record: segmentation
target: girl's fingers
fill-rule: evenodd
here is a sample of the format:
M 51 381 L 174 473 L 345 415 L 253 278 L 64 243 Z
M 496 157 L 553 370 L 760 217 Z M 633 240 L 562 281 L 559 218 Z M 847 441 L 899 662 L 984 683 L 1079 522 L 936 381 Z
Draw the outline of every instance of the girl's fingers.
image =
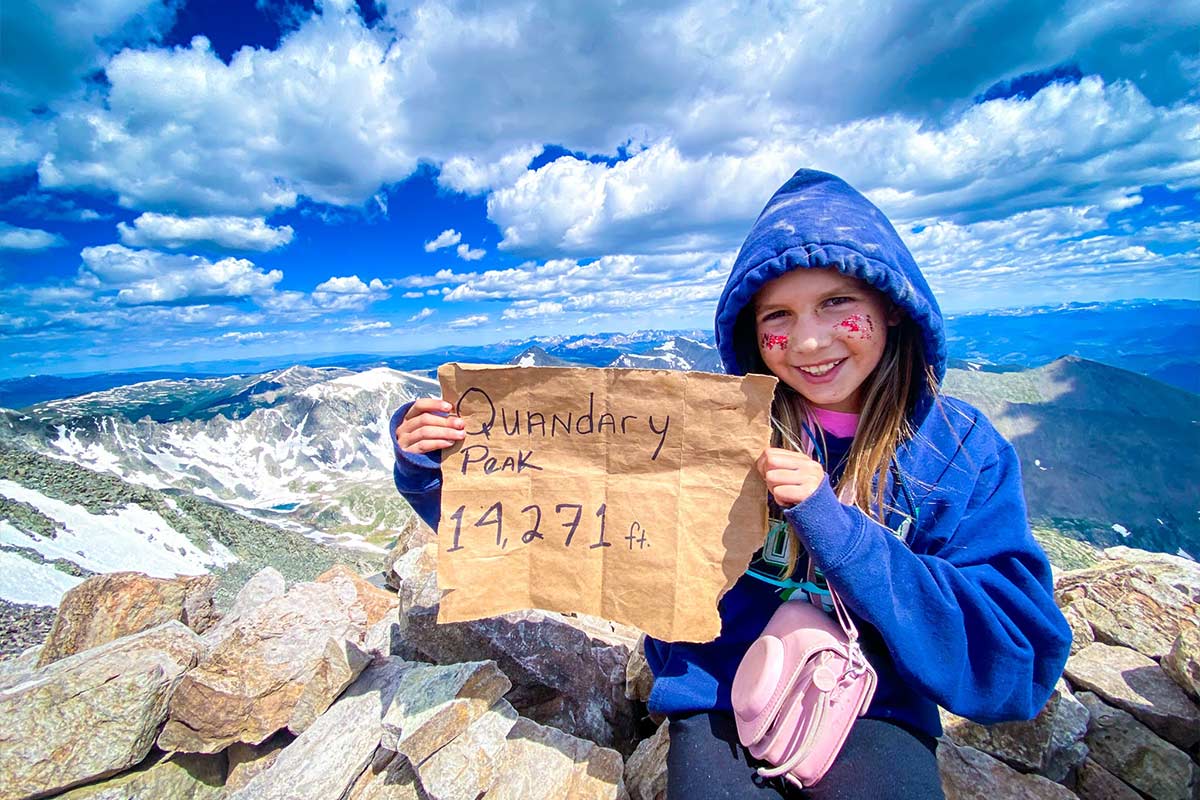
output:
M 426 453 L 435 450 L 448 448 L 457 442 L 443 439 L 423 439 L 407 449 L 411 452 L 420 453 Z
M 452 404 L 440 398 L 432 397 L 416 399 L 405 416 L 405 422 L 417 415 L 430 412 L 437 412 L 448 413 L 453 410 Z
M 405 419 L 397 429 L 414 430 L 425 427 L 463 429 L 465 425 L 461 418 L 441 416 L 431 413 L 425 413 L 417 416 Z

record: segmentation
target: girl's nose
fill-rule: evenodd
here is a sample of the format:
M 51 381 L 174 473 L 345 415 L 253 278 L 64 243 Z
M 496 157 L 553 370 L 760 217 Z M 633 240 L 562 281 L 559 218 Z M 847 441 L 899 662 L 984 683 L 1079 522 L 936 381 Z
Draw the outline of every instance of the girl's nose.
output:
M 822 325 L 819 321 L 812 319 L 801 319 L 796 323 L 791 334 L 790 341 L 791 348 L 795 351 L 801 353 L 814 352 L 826 346 L 831 340 L 831 332 L 826 325 Z

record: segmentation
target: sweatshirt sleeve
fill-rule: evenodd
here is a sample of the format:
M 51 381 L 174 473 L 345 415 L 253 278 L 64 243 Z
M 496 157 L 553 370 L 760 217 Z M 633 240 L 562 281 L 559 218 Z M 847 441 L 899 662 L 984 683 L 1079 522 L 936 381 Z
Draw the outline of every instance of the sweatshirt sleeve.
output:
M 808 499 L 784 512 L 817 564 L 853 613 L 879 631 L 903 679 L 950 712 L 984 723 L 1035 717 L 1048 699 L 1065 665 L 1071 639 L 1070 629 L 1054 601 L 1049 563 L 1029 531 L 1017 457 L 1010 444 L 1001 440 L 992 457 L 974 471 L 974 481 L 956 481 L 950 498 L 923 504 L 918 525 L 922 546 L 914 550 L 858 509 L 840 503 L 827 481 Z
M 410 453 L 400 449 L 394 433 L 412 404 L 411 400 L 399 408 L 390 418 L 388 433 L 393 444 L 394 454 L 393 478 L 396 487 L 416 512 L 435 532 L 438 528 L 442 479 L 441 466 L 441 450 L 428 454 Z

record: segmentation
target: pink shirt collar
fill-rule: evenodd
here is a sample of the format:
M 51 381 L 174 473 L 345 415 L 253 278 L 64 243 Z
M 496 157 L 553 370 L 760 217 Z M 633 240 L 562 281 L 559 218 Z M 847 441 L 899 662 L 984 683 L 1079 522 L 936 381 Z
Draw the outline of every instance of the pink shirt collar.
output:
M 852 438 L 856 431 L 859 418 L 859 414 L 850 412 L 842 412 L 817 408 L 813 408 L 813 415 L 816 421 L 827 433 L 839 438 Z

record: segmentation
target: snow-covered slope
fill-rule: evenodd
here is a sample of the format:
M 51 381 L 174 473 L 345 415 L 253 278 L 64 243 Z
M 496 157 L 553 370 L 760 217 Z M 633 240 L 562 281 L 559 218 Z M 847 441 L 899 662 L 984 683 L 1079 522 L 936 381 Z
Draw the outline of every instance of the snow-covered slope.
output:
M 0 411 L 0 438 L 14 438 L 33 450 L 107 472 L 148 487 L 184 489 L 299 530 L 317 530 L 359 538 L 396 528 L 408 512 L 390 483 L 391 443 L 386 423 L 392 411 L 407 400 L 440 391 L 434 380 L 381 367 L 356 374 L 338 370 L 313 383 L 316 370 L 298 368 L 262 376 L 253 385 L 275 384 L 271 406 L 256 408 L 241 418 L 230 419 L 223 415 L 157 422 L 144 418 L 135 422 L 93 397 L 87 406 L 91 413 L 65 418 L 60 404 L 51 411 L 32 407 L 24 413 Z M 123 388 L 122 396 L 137 396 L 137 386 Z M 289 383 L 288 376 L 303 378 Z

